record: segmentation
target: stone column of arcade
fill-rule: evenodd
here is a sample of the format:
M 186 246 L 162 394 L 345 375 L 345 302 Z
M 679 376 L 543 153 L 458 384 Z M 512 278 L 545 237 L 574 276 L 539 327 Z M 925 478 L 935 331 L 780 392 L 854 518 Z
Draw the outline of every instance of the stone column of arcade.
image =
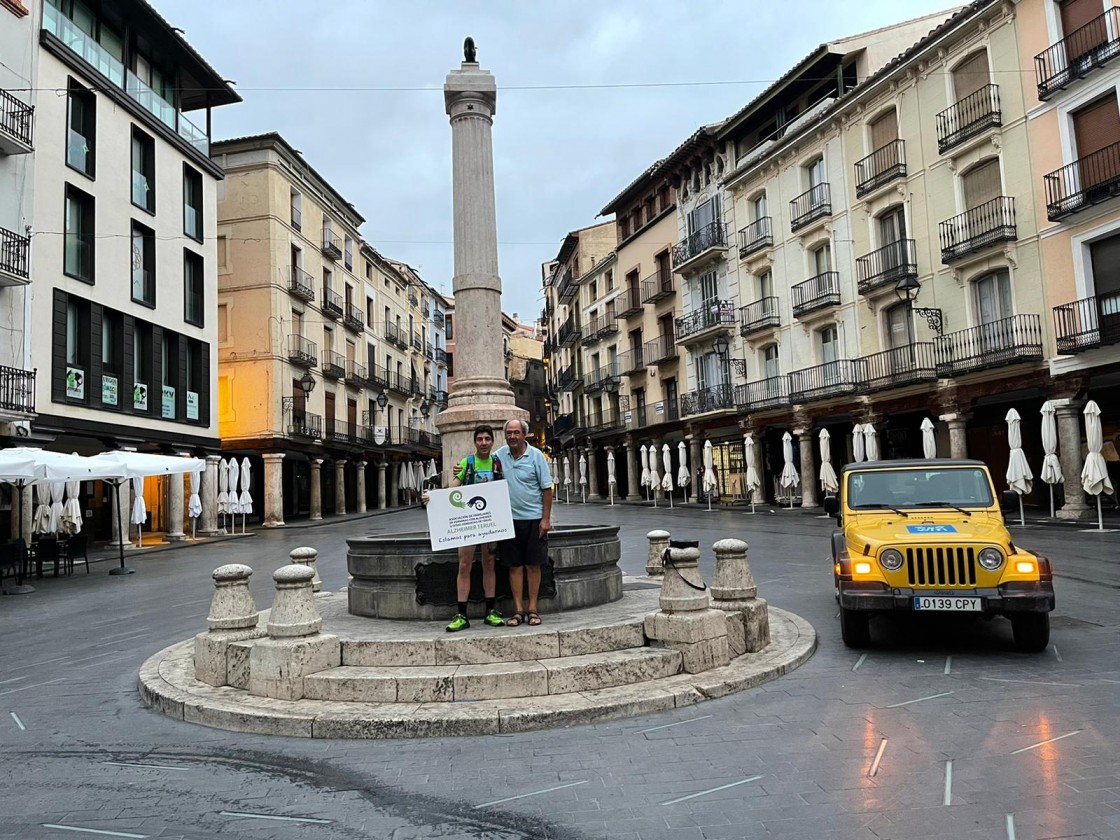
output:
M 315 458 L 311 459 L 310 496 L 310 521 L 322 520 L 322 495 L 321 470 L 324 459 Z
M 185 478 L 183 474 L 167 476 L 168 482 L 168 529 L 164 541 L 171 542 L 182 541 L 186 539 L 183 524 L 185 513 L 185 497 L 184 484 Z M 189 453 L 177 453 L 183 457 Z
M 266 453 L 262 455 L 264 463 L 264 509 L 263 524 L 265 528 L 281 527 L 285 525 L 283 514 L 284 505 L 283 501 L 282 464 L 285 453 Z
M 202 506 L 202 512 L 199 523 L 198 535 L 207 537 L 215 536 L 219 533 L 217 525 L 217 509 L 218 475 L 220 456 L 210 454 L 206 459 L 206 467 L 202 483 L 200 498 Z
M 386 483 L 386 478 L 387 462 L 382 458 L 378 463 L 377 467 L 378 471 L 377 482 L 377 506 L 379 510 L 384 510 L 387 506 Z
M 794 433 L 798 438 L 800 450 L 800 470 L 802 501 L 802 509 L 817 508 L 817 487 L 818 479 L 813 444 L 812 428 L 795 430 Z
M 597 469 L 597 463 L 595 447 L 588 445 L 587 450 L 588 490 L 588 499 L 600 500 L 605 497 L 600 493 Z
M 347 462 L 345 459 L 335 460 L 335 514 L 340 516 L 346 514 L 345 466 Z
M 948 425 L 950 440 L 950 457 L 956 459 L 963 459 L 968 457 L 967 442 L 967 423 L 970 415 L 954 413 L 939 416 L 939 419 Z
M 366 471 L 367 461 L 357 461 L 357 470 L 356 505 L 355 510 L 359 513 L 364 513 L 367 511 L 366 488 Z
M 1056 411 L 1059 441 L 1059 457 L 1063 475 L 1064 505 L 1055 513 L 1058 519 L 1076 520 L 1088 518 L 1092 509 L 1085 503 L 1085 494 L 1081 479 L 1084 462 L 1082 454 L 1082 414 L 1084 403 L 1073 399 L 1052 399 Z
M 638 501 L 642 498 L 639 486 L 639 480 L 640 472 L 637 466 L 637 457 L 634 446 L 634 442 L 631 438 L 627 438 L 625 445 L 625 455 L 627 475 L 627 493 L 626 500 L 631 501 Z
M 528 420 L 528 412 L 516 407 L 514 395 L 504 373 L 503 334 L 501 327 L 501 286 L 498 265 L 492 136 L 497 94 L 495 79 L 477 61 L 471 41 L 460 68 L 447 74 L 444 90 L 445 108 L 450 120 L 452 139 L 454 257 L 453 291 L 456 315 L 456 376 L 449 392 L 448 407 L 440 413 L 436 422 L 442 436 L 443 464 L 451 464 L 458 453 L 473 451 L 472 428 L 486 422 L 499 431 L 509 419 Z M 503 443 L 500 430 L 496 444 Z

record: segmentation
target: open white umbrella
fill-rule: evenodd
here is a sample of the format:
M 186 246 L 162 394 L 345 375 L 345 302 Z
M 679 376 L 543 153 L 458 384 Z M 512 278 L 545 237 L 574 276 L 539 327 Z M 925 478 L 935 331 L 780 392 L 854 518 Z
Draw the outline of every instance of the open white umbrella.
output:
M 564 478 L 563 482 L 566 490 L 566 503 L 570 503 L 570 489 L 572 482 L 570 461 L 568 455 L 564 455 L 563 460 L 563 468 Z
M 241 464 L 240 481 L 240 487 L 241 491 L 239 499 L 240 512 L 242 513 L 242 533 L 246 533 L 246 515 L 253 513 L 253 508 L 252 497 L 250 492 L 251 486 L 251 465 L 248 458 L 244 457 Z
M 201 479 L 203 469 L 195 469 L 190 472 L 191 480 L 191 489 L 188 504 L 188 515 L 192 521 L 192 538 L 194 538 L 197 521 L 202 512 L 201 497 L 200 499 Z
M 923 454 L 926 459 L 936 459 L 937 455 L 936 449 L 935 428 L 931 418 L 925 417 L 921 424 Z
M 579 476 L 578 480 L 581 491 L 581 504 L 586 502 L 585 490 L 587 483 L 587 463 L 586 456 L 581 450 L 578 464 Z
M 231 457 L 229 460 L 229 494 L 228 511 L 233 517 L 233 528 L 235 533 L 236 525 L 236 514 L 240 513 L 239 487 L 240 467 L 236 459 Z
M 879 444 L 876 430 L 872 424 L 866 423 L 863 427 L 863 433 L 866 450 L 866 456 L 868 461 L 876 461 L 880 460 Z
M 793 488 L 797 486 L 800 480 L 797 471 L 794 467 L 793 461 L 792 437 L 788 431 L 783 434 L 782 440 L 783 442 L 783 455 L 784 463 L 779 482 L 780 486 L 789 491 L 790 505 L 791 510 L 793 507 Z
M 1044 452 L 1044 459 L 1040 475 L 1041 479 L 1049 485 L 1050 507 L 1050 518 L 1055 518 L 1054 485 L 1062 483 L 1064 479 L 1059 459 L 1056 455 L 1058 440 L 1055 414 L 1056 410 L 1051 401 L 1046 401 L 1041 408 L 1042 420 L 1041 434 Z
M 640 463 L 642 471 L 640 478 L 640 486 L 647 488 L 647 501 L 649 497 L 648 491 L 650 475 L 649 472 L 647 454 L 648 448 L 644 443 L 640 448 Z
M 79 498 L 80 490 L 80 481 L 75 480 L 66 482 L 66 498 L 61 519 L 61 530 L 68 535 L 76 535 L 81 529 L 83 521 L 81 505 Z
M 613 507 L 613 491 L 617 481 L 615 471 L 615 458 L 613 450 L 608 450 L 607 459 L 607 476 L 610 498 L 610 503 Z
M 1023 505 L 1023 496 L 1031 492 L 1033 475 L 1023 451 L 1020 425 L 1021 419 L 1016 409 L 1011 408 L 1005 417 L 1008 428 L 1009 460 L 1006 476 L 1009 488 L 1015 492 L 1019 498 L 1020 516 L 1020 526 L 1025 525 Z
M 679 466 L 677 476 L 677 487 L 684 490 L 684 501 L 687 503 L 688 498 L 687 489 L 691 482 L 691 475 L 689 469 L 687 444 L 683 441 L 678 442 L 678 458 Z
M 745 481 L 751 500 L 752 514 L 762 485 L 761 480 L 755 465 L 755 454 L 754 449 L 755 445 L 752 434 L 748 433 L 744 435 L 744 442 L 746 469 Z
M 853 458 L 855 462 L 863 462 L 866 458 L 866 454 L 864 432 L 864 426 L 858 423 L 853 425 L 852 436 L 853 434 Z
M 135 476 L 132 480 L 134 498 L 131 516 L 130 519 L 131 523 L 137 525 L 138 531 L 138 547 L 142 547 L 142 527 L 147 517 L 147 510 L 144 498 L 144 478 L 140 476 Z
M 1106 463 L 1101 452 L 1103 445 L 1103 436 L 1100 418 L 1100 409 L 1095 401 L 1090 400 L 1084 410 L 1086 436 L 1088 449 L 1081 478 L 1084 491 L 1096 497 L 1098 516 L 1098 530 L 1104 531 L 1100 497 L 1102 493 L 1112 494 L 1114 490 L 1108 476 Z
M 711 511 L 711 498 L 717 488 L 717 482 L 713 464 L 713 448 L 710 440 L 706 440 L 704 446 L 703 451 L 704 471 L 702 477 L 702 488 L 708 499 L 708 511 Z
M 672 472 L 672 461 L 671 450 L 669 444 L 665 443 L 662 448 L 662 453 L 664 473 L 661 485 L 664 491 L 668 494 L 671 508 L 673 507 L 673 492 L 674 484 Z
M 63 504 L 66 481 L 52 481 L 49 485 L 51 501 L 49 531 L 56 534 L 60 532 L 62 528 L 61 520 L 63 511 Z
M 655 508 L 657 504 L 657 493 L 661 486 L 661 479 L 658 470 L 658 454 L 656 444 L 651 444 L 648 450 L 647 454 L 649 465 L 649 485 L 652 495 L 653 504 Z
M 819 478 L 823 491 L 829 495 L 837 494 L 839 485 L 837 476 L 831 462 L 831 453 L 830 436 L 827 429 L 820 429 L 819 440 L 821 463 Z
M 50 533 L 50 507 L 49 503 L 50 493 L 49 485 L 45 483 L 38 483 L 34 485 L 34 496 L 37 502 L 33 518 L 32 534 L 44 535 Z
M 224 518 L 229 512 L 229 462 L 224 458 L 219 461 L 218 476 L 217 513 L 223 517 L 223 529 L 224 527 Z

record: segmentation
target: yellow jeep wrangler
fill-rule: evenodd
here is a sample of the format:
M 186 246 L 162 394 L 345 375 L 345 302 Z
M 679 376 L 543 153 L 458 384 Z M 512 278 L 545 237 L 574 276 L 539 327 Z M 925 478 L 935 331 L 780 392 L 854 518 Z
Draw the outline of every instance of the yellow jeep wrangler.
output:
M 836 517 L 841 529 L 832 537 L 832 560 L 843 642 L 851 648 L 870 645 L 869 618 L 876 613 L 901 612 L 971 613 L 987 618 L 1002 614 L 1011 620 L 1015 644 L 1022 651 L 1042 651 L 1049 642 L 1049 613 L 1055 606 L 1051 567 L 1047 558 L 1020 549 L 1011 541 L 986 464 L 972 460 L 929 459 L 851 463 L 841 470 L 839 496 L 825 497 L 825 511 Z

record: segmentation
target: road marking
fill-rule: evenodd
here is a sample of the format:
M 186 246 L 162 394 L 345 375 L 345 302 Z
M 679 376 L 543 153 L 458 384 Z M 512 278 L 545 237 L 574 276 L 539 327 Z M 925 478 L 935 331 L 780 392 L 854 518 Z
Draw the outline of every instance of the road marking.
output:
M 122 661 L 134 659 L 134 655 L 123 655 L 113 659 L 106 659 L 77 667 L 76 670 L 82 670 L 94 667 L 98 667 Z
M 666 806 L 689 800 L 727 789 L 758 780 L 763 776 L 757 775 L 745 779 L 710 789 L 691 794 L 668 801 L 659 804 Z
M 237 812 L 219 811 L 219 815 L 226 816 L 244 818 L 304 823 L 323 824 L 331 824 L 331 820 L 303 817 L 292 817 L 262 814 L 241 812 Z
M 1064 661 L 1055 643 L 1052 647 L 1053 651 L 1055 657 L 1058 662 L 1062 662 Z
M 587 784 L 587 780 L 575 782 L 561 785 L 542 790 L 532 792 L 488 802 L 473 806 L 473 809 L 479 809 L 491 806 L 521 799 L 571 787 Z
M 879 768 L 880 762 L 888 742 L 888 738 L 883 738 L 881 742 L 871 767 L 868 773 L 868 777 L 875 777 Z
M 3 685 L 23 680 L 27 678 L 27 676 L 21 676 L 23 677 L 18 677 L 6 680 L 0 681 L 0 685 Z
M 70 654 L 29 664 L 21 666 L 16 666 L 10 669 L 12 671 L 22 670 L 34 668 L 44 665 L 64 660 L 70 658 Z
M 118 645 L 125 642 L 130 641 L 150 635 L 150 631 L 142 631 L 122 637 L 119 637 L 108 641 L 104 641 L 91 646 L 91 650 L 109 646 Z
M 851 670 L 854 672 L 858 670 L 861 665 L 866 661 L 868 654 L 864 653 L 859 657 L 857 661 L 853 666 Z
M 711 718 L 714 715 L 706 715 L 700 717 L 676 722 L 669 724 L 654 727 L 638 731 L 636 734 L 641 734 L 656 731 Z
M 1012 752 L 1011 755 L 1016 755 L 1034 749 L 1038 747 L 1064 739 L 1080 733 L 1083 730 L 1076 730 L 1069 733 L 1039 742 Z
M 1015 832 L 1014 819 L 1012 814 L 1006 814 L 1006 828 L 1008 840 L 1015 840 L 1016 837 Z
M 42 827 L 59 830 L 84 833 L 125 838 L 134 838 L 141 840 L 150 836 L 140 834 L 102 830 L 54 824 L 42 824 Z
M 0 693 L 0 696 L 2 696 L 52 684 L 65 681 L 65 678 L 58 678 L 53 680 L 42 683 L 23 686 L 19 688 L 10 689 Z
M 943 805 L 947 806 L 951 805 L 952 774 L 952 768 L 953 764 L 952 760 L 946 761 L 944 797 L 943 798 Z
M 26 727 L 16 713 L 13 710 L 10 715 L 16 724 L 20 731 L 26 731 Z
M 950 695 L 955 692 L 949 691 L 929 696 L 919 698 L 912 700 L 905 701 L 898 703 L 889 705 L 885 708 L 896 708 L 931 699 L 934 699 Z
M 189 769 L 184 767 L 169 766 L 152 764 L 131 763 L 123 762 L 104 761 L 102 764 L 112 766 L 137 768 L 166 770 L 179 771 Z
M 951 675 L 952 660 L 952 656 L 950 655 L 946 656 L 946 660 L 943 672 L 944 675 Z
M 1063 687 L 1082 687 L 1081 684 L 1074 684 L 1050 682 L 1046 682 L 1031 680 L 1024 680 L 1003 678 L 983 677 L 979 679 L 1008 683 L 1018 683 L 1034 685 L 1039 685 Z

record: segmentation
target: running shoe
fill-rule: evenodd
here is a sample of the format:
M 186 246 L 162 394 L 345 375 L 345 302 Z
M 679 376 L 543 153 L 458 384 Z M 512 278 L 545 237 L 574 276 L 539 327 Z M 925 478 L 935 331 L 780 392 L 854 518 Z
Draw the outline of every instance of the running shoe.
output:
M 446 628 L 447 632 L 455 632 L 469 628 L 470 624 L 465 615 L 457 614 Z
M 500 612 L 495 609 L 491 609 L 483 619 L 488 626 L 495 627 L 505 626 L 505 622 Z

